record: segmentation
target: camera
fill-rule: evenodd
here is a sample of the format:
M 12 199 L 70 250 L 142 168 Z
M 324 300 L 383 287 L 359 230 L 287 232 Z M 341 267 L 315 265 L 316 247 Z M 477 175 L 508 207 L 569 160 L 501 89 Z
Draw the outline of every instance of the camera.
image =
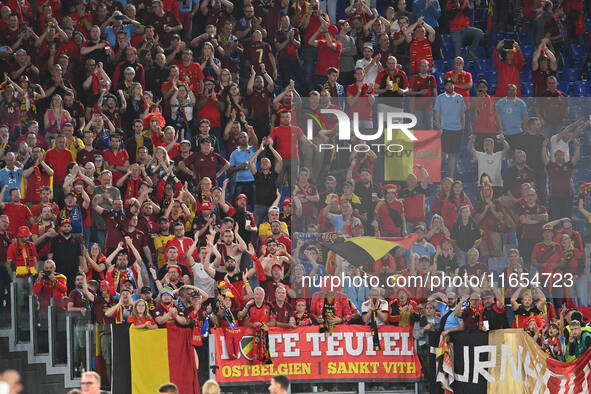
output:
M 50 278 L 50 276 L 52 272 L 49 270 L 44 270 L 43 272 L 42 279 L 45 280 L 49 280 Z
M 113 18 L 116 20 L 122 20 L 124 19 L 124 15 L 117 15 Z
M 211 34 L 209 36 L 210 41 L 211 40 L 215 39 L 215 35 Z
M 513 50 L 514 46 L 514 42 L 516 42 L 512 39 L 505 39 L 503 44 L 503 48 L 506 50 Z
M 311 7 L 312 11 L 318 11 L 319 7 L 317 6 L 313 6 Z

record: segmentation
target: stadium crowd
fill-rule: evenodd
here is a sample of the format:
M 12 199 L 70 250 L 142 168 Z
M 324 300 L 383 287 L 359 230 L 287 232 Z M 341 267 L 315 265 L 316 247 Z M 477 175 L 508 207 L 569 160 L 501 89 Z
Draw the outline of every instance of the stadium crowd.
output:
M 591 306 L 584 225 L 591 217 L 586 203 L 589 156 L 591 120 L 580 103 L 569 100 L 591 92 L 586 82 L 588 60 L 584 43 L 589 3 L 578 0 L 528 2 L 453 0 L 372 0 L 336 1 L 300 0 L 136 0 L 54 0 L 34 2 L 9 0 L 0 7 L 0 161 L 0 262 L 0 307 L 7 308 L 10 281 L 17 287 L 17 315 L 31 293 L 38 297 L 40 314 L 51 304 L 73 315 L 77 373 L 82 373 L 84 334 L 92 321 L 104 335 L 103 357 L 109 367 L 108 324 L 131 323 L 142 329 L 194 326 L 193 341 L 200 359 L 200 380 L 209 377 L 206 334 L 213 327 L 252 326 L 261 337 L 257 362 L 271 362 L 265 345 L 267 328 L 315 325 L 328 332 L 337 324 L 413 326 L 421 360 L 428 354 L 425 332 L 522 327 L 559 360 L 576 358 L 591 345 L 584 316 L 573 307 Z M 304 133 L 306 112 L 329 108 L 359 113 L 359 126 L 366 131 L 374 126 L 380 99 L 393 99 L 418 116 L 418 129 L 441 129 L 442 169 L 437 185 L 426 167 L 418 163 L 402 182 L 385 182 L 377 170 L 380 157 L 374 152 L 318 152 L 318 144 L 335 142 L 335 121 L 328 131 L 315 129 L 311 140 Z M 335 291 L 301 284 L 304 276 L 319 278 L 342 273 L 379 277 L 444 273 L 453 276 L 492 274 L 495 279 L 475 288 L 410 289 L 344 288 Z M 317 238 L 301 236 L 329 233 L 339 236 L 417 237 L 410 248 L 397 247 L 378 261 L 363 266 L 338 256 L 330 260 Z M 537 274 L 541 285 L 498 286 L 500 275 Z M 543 274 L 564 279 L 563 288 L 543 282 Z M 234 357 L 240 350 L 236 345 L 228 351 Z

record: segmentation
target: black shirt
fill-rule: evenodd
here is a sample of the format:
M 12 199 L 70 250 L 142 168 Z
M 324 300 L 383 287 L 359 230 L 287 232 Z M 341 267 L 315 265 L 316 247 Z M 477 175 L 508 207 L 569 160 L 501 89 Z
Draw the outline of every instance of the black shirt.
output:
M 75 288 L 75 276 L 79 271 L 79 266 L 80 264 L 79 257 L 81 257 L 80 242 L 75 238 L 71 237 L 67 240 L 61 233 L 51 240 L 51 252 L 53 256 L 52 259 L 56 264 L 56 271 L 63 273 L 67 279 L 68 292 Z
M 527 156 L 526 160 L 526 164 L 530 167 L 535 170 L 544 170 L 544 165 L 541 153 L 543 144 L 545 137 L 539 133 L 534 135 L 525 132 L 520 134 L 517 140 L 517 148 L 523 150 Z
M 271 170 L 266 176 L 262 171 L 259 171 L 254 175 L 256 191 L 257 191 L 255 200 L 255 204 L 259 205 L 268 206 L 272 204 L 276 197 L 276 182 L 278 175 L 275 171 Z
M 504 310 L 499 310 L 495 302 L 491 307 L 484 309 L 483 314 L 482 321 L 489 321 L 489 330 L 503 329 L 508 327 L 507 317 Z

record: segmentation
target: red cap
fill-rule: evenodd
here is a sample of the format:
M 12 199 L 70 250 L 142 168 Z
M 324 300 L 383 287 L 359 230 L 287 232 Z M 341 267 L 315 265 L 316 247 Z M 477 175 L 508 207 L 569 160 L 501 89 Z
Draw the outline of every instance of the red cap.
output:
M 207 201 L 205 201 L 201 203 L 201 210 L 212 210 L 212 206 L 211 202 Z
M 281 205 L 283 206 L 288 205 L 292 205 L 292 199 L 289 197 L 288 197 L 284 199 Z
M 387 192 L 393 192 L 397 194 L 399 189 L 399 188 L 397 185 L 393 184 L 388 184 L 384 186 L 380 186 L 381 188 Z
M 272 268 L 279 267 L 281 269 L 283 268 L 281 264 L 277 263 L 274 263 L 271 268 L 274 269 Z
M 565 151 L 560 149 L 556 151 L 555 151 L 554 155 L 555 157 L 560 153 L 562 153 L 564 156 L 565 152 Z
M 215 81 L 214 77 L 210 76 L 208 76 L 204 79 L 207 81 L 212 81 L 216 82 Z
M 341 30 L 343 25 L 348 21 L 342 19 L 338 21 L 337 24 L 338 29 Z
M 62 219 L 61 225 L 68 224 L 72 225 L 71 224 L 71 220 L 69 219 L 64 219 L 63 221 Z
M 73 183 L 74 185 L 79 182 L 82 182 L 84 185 L 85 181 L 82 177 L 78 177 L 74 179 Z
M 235 199 L 235 202 L 239 201 L 237 200 L 244 198 L 248 203 L 248 198 L 245 194 L 241 193 L 237 195 Z
M 28 237 L 32 235 L 28 227 L 26 226 L 21 226 L 18 228 L 17 237 L 22 238 Z
M 333 25 L 330 25 L 328 28 L 328 32 L 334 37 L 336 37 L 338 33 L 338 30 L 337 26 Z

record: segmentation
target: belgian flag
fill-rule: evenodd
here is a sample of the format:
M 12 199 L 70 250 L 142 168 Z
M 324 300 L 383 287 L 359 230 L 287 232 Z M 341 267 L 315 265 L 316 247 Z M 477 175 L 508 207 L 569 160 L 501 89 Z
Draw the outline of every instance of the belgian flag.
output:
M 180 393 L 200 393 L 197 372 L 197 357 L 191 342 L 192 329 L 188 328 L 150 329 L 138 329 L 128 324 L 115 324 L 113 328 L 112 348 L 113 352 L 113 371 L 112 394 L 133 394 L 156 393 L 160 385 L 169 382 L 176 384 Z

